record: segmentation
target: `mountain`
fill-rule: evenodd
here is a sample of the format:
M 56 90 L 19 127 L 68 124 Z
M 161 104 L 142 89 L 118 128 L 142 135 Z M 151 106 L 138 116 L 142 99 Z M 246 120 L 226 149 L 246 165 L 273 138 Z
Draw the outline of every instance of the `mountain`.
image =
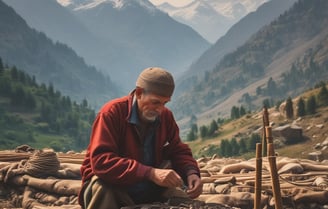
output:
M 213 69 L 215 66 L 224 55 L 229 53 L 237 49 L 237 47 L 243 44 L 255 33 L 262 27 L 268 24 L 280 15 L 291 7 L 297 0 L 272 0 L 262 5 L 255 11 L 250 13 L 243 18 L 229 29 L 228 32 L 206 51 L 192 64 L 186 73 L 186 75 L 193 75 L 205 72 Z
M 83 58 L 79 57 L 71 48 L 66 45 L 59 42 L 55 43 L 51 40 L 43 33 L 29 27 L 25 21 L 10 7 L 0 1 L 0 56 L 5 63 L 11 66 L 15 66 L 19 69 L 26 71 L 29 75 L 34 76 L 39 83 L 51 84 L 65 95 L 71 96 L 74 100 L 79 101 L 87 99 L 93 107 L 97 107 L 105 101 L 118 95 L 117 89 L 109 77 L 98 71 L 95 67 L 87 65 Z
M 94 53 L 101 51 L 101 54 L 105 54 L 107 49 L 105 48 L 113 48 L 117 47 L 115 44 L 108 41 L 105 42 L 98 37 L 81 22 L 67 9 L 63 7 L 55 1 L 33 0 L 27 0 L 23 1 L 19 0 L 2 0 L 8 5 L 12 7 L 27 23 L 31 27 L 46 34 L 52 41 L 64 43 L 76 51 L 78 55 L 83 57 L 88 64 L 95 66 L 99 69 L 101 68 L 97 64 L 104 58 L 97 53 Z
M 158 8 L 167 13 L 176 20 L 182 23 L 190 26 L 200 33 L 204 38 L 213 43 L 221 36 L 225 33 L 234 22 L 232 19 L 226 17 L 218 12 L 210 5 L 205 2 L 198 1 L 194 1 L 189 4 L 183 7 L 178 8 L 166 3 L 159 5 Z
M 189 69 L 182 75 L 178 81 L 177 90 L 177 94 L 186 90 L 190 88 L 197 76 L 203 75 L 204 72 L 213 70 L 222 58 L 227 54 L 232 52 L 244 43 L 263 26 L 267 25 L 286 11 L 297 1 L 295 0 L 272 0 L 267 2 L 262 5 L 255 11 L 250 13 L 243 18 L 238 22 L 231 27 L 226 34 L 222 37 L 213 45 L 200 56 L 196 61 L 192 63 Z
M 210 120 L 220 115 L 222 117 L 229 115 L 232 107 L 244 105 L 250 110 L 254 110 L 260 108 L 265 100 L 269 101 L 271 105 L 312 87 L 317 83 L 328 79 L 328 52 L 327 48 L 328 44 L 328 2 L 323 0 L 310 1 L 308 0 L 300 0 L 292 6 L 293 7 L 268 25 L 263 27 L 244 44 L 220 60 L 212 71 L 208 71 L 203 77 L 198 77 L 194 82 L 193 87 L 183 94 L 176 98 L 173 109 L 175 112 L 180 124 L 186 124 L 191 116 L 190 113 L 198 113 L 195 117 Z
M 73 48 L 81 56 L 89 63 L 99 69 L 104 73 L 111 76 L 113 82 L 120 86 L 121 92 L 128 92 L 134 87 L 137 76 L 141 70 L 147 67 L 156 65 L 167 69 L 175 74 L 185 71 L 192 61 L 199 57 L 210 45 L 209 43 L 190 27 L 176 21 L 156 8 L 146 0 L 140 1 L 125 0 L 121 1 L 107 0 L 86 0 L 54 1 L 31 0 L 22 1 L 18 0 L 7 0 L 8 4 L 12 5 L 23 18 L 26 18 L 31 26 L 47 34 L 55 40 L 59 40 Z M 52 17 L 61 15 L 66 14 L 65 18 L 58 18 L 55 23 Z M 40 1 L 44 4 L 49 4 L 42 7 L 43 11 L 35 10 L 40 6 Z M 70 37 L 67 37 L 67 31 L 71 31 Z M 52 4 L 58 4 L 55 8 Z M 75 29 L 79 25 L 80 30 Z M 53 28 L 56 28 L 55 33 Z M 80 38 L 82 32 L 83 36 Z
M 161 10 L 167 13 L 176 20 L 180 22 L 190 26 L 200 33 L 203 37 L 209 41 L 209 42 L 214 43 L 222 36 L 226 33 L 231 26 L 237 22 L 242 18 L 249 13 L 254 11 L 261 5 L 268 0 L 233 0 L 235 1 L 227 0 L 220 1 L 210 0 L 194 0 L 189 4 L 185 6 L 181 7 L 174 7 L 168 3 L 164 3 L 156 6 Z
M 243 17 L 250 12 L 254 11 L 261 5 L 270 0 L 219 0 L 221 1 L 213 0 L 203 0 L 205 1 L 209 4 L 211 5 L 218 11 L 225 16 L 228 17 L 235 19 L 237 21 L 241 18 Z
M 174 20 L 166 14 L 157 9 L 150 3 L 146 0 L 138 1 L 127 0 L 119 1 L 94 1 L 90 3 L 85 3 L 72 9 L 72 12 L 92 31 L 96 31 L 103 38 L 107 38 L 114 41 L 119 45 L 130 50 L 119 59 L 114 59 L 118 64 L 123 66 L 115 69 L 108 69 L 116 74 L 121 83 L 130 83 L 134 85 L 135 80 L 140 70 L 146 67 L 155 65 L 164 67 L 174 74 L 178 74 L 186 69 L 186 67 L 204 51 L 209 47 L 209 43 L 191 28 Z

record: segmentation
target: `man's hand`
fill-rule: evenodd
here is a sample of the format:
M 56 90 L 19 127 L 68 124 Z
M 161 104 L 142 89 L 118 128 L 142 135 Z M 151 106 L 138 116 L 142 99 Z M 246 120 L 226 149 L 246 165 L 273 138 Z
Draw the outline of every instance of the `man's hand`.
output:
M 203 188 L 203 184 L 202 184 L 201 180 L 198 175 L 194 174 L 190 175 L 189 174 L 187 181 L 188 179 L 188 187 L 186 191 L 189 197 L 193 199 L 198 197 L 202 192 Z
M 183 181 L 182 179 L 174 170 L 170 169 L 162 169 L 152 168 L 150 172 L 150 177 L 149 175 L 150 180 L 160 186 L 172 188 L 175 187 L 180 187 L 183 185 Z

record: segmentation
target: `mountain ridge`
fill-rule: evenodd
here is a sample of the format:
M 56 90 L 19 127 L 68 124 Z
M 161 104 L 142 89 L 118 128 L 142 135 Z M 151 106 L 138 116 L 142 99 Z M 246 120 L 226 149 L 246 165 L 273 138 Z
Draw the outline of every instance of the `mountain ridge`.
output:
M 68 46 L 58 42 L 54 43 L 43 33 L 29 27 L 23 19 L 10 7 L 1 1 L 0 2 L 1 15 L 0 22 L 1 27 L 0 32 L 0 56 L 5 64 L 17 66 L 18 69 L 23 69 L 32 76 L 35 76 L 38 82 L 47 84 L 51 83 L 57 87 L 63 94 L 72 96 L 74 100 L 81 101 L 84 99 L 88 99 L 94 108 L 99 107 L 99 104 L 118 95 L 118 91 L 109 76 L 105 76 L 92 66 L 88 66 L 81 57 L 80 57 Z
M 226 34 L 222 37 L 199 57 L 196 61 L 191 64 L 189 68 L 178 81 L 178 91 L 184 91 L 185 88 L 189 89 L 188 83 L 191 83 L 187 80 L 193 79 L 192 76 L 197 75 L 202 75 L 204 72 L 213 70 L 220 60 L 227 54 L 232 52 L 247 41 L 248 39 L 262 27 L 268 24 L 285 11 L 289 9 L 297 0 L 275 0 L 262 4 L 256 11 L 251 13 L 247 15 L 242 19 L 230 28 Z
M 327 30 L 325 29 L 327 14 L 323 9 L 328 5 L 322 2 L 320 7 L 318 2 L 312 3 L 300 0 L 288 11 L 268 25 L 262 28 L 245 43 L 232 53 L 228 54 L 219 62 L 215 68 L 198 81 L 190 91 L 183 96 L 180 95 L 173 109 L 179 113 L 197 112 L 197 115 L 203 118 L 211 118 L 218 114 L 223 115 L 228 115 L 232 106 L 245 104 L 245 98 L 251 98 L 259 107 L 265 98 L 272 99 L 276 101 L 290 95 L 296 94 L 308 87 L 312 84 L 305 81 L 310 79 L 306 77 L 298 79 L 305 79 L 303 85 L 300 83 L 292 89 L 288 86 L 288 81 L 282 82 L 282 78 L 289 74 L 292 66 L 299 62 L 297 70 L 303 73 L 314 73 L 319 71 L 310 71 L 309 66 L 318 66 L 322 74 L 318 74 L 316 78 L 312 78 L 314 82 L 318 82 L 318 80 L 327 78 L 326 67 L 326 63 L 317 63 L 311 64 L 312 56 L 314 62 L 319 55 L 314 53 L 326 44 L 326 38 Z M 272 73 L 276 75 L 273 79 L 280 88 L 280 92 L 275 92 L 276 95 L 270 95 L 267 86 Z M 186 114 L 186 118 L 182 119 L 178 116 L 181 120 L 179 125 L 187 124 L 188 118 Z M 327 57 L 323 50 L 320 56 Z M 310 56 L 310 60 L 305 60 L 305 55 Z M 314 15 L 314 10 L 318 13 Z M 261 96 L 259 91 L 263 91 Z M 302 66 L 303 61 L 306 64 Z M 255 105 L 251 103 L 247 105 Z
M 119 71 L 114 69 L 116 74 L 120 78 L 120 82 L 129 82 L 134 84 L 138 74 L 133 68 L 140 70 L 147 67 L 156 65 L 165 68 L 174 74 L 178 74 L 194 59 L 204 50 L 209 46 L 201 36 L 188 26 L 177 22 L 168 16 L 153 7 L 153 10 L 145 12 L 140 4 L 133 1 L 126 1 L 132 5 L 120 8 L 119 12 L 108 4 L 106 8 L 98 6 L 91 10 L 75 11 L 76 16 L 89 27 L 89 30 L 100 32 L 102 36 L 108 37 L 128 49 L 131 47 L 131 50 L 125 55 L 129 60 L 125 68 Z M 119 30 L 110 30 L 118 25 L 118 20 L 120 25 Z M 104 18 L 108 21 L 99 24 Z M 123 62 L 121 58 L 115 61 Z M 133 63 L 141 63 L 134 66 Z M 130 85 L 130 88 L 134 86 Z
M 48 22 L 55 14 L 44 12 L 47 15 L 43 15 L 32 9 L 37 8 L 38 0 L 27 0 L 26 7 L 21 7 L 21 15 L 25 18 L 31 20 L 29 24 L 38 29 L 31 17 L 35 16 L 39 18 L 43 25 L 42 33 L 51 33 L 50 37 L 63 43 L 68 44 L 72 48 L 89 63 L 97 68 L 103 73 L 110 76 L 113 82 L 120 87 L 121 95 L 130 91 L 134 86 L 135 80 L 142 69 L 152 66 L 160 66 L 175 74 L 185 70 L 189 64 L 211 45 L 194 30 L 189 26 L 179 23 L 153 6 L 149 1 L 120 1 L 123 7 L 116 7 L 112 5 L 113 1 L 94 1 L 96 0 L 70 1 L 78 3 L 80 7 L 95 2 L 100 3 L 88 9 L 74 10 L 75 6 L 67 2 L 59 7 L 67 12 L 81 24 L 87 33 L 82 33 L 89 40 L 79 39 L 81 34 L 75 31 L 71 30 L 71 37 L 67 37 L 65 28 L 61 27 L 67 25 L 58 17 L 56 24 L 58 34 L 54 34 Z M 22 4 L 20 0 L 8 0 L 6 1 L 15 7 Z M 66 27 L 74 29 L 75 26 Z M 47 0 L 42 2 L 46 4 Z
M 250 1 L 248 0 L 226 1 L 200 0 L 195 0 L 184 6 L 178 7 L 173 6 L 167 3 L 164 3 L 157 6 L 159 9 L 167 13 L 172 17 L 178 21 L 190 26 L 196 29 L 202 36 L 206 38 L 209 42 L 214 43 L 227 32 L 229 28 L 247 14 L 254 11 L 258 7 L 268 0 L 254 0 Z
M 178 21 L 185 24 L 190 26 L 200 33 L 206 39 L 211 42 L 215 42 L 220 36 L 222 36 L 232 23 L 233 21 L 221 14 L 210 5 L 205 2 L 198 1 L 194 1 L 189 4 L 185 6 L 177 8 L 164 3 L 158 6 L 158 8 L 167 13 L 172 17 Z

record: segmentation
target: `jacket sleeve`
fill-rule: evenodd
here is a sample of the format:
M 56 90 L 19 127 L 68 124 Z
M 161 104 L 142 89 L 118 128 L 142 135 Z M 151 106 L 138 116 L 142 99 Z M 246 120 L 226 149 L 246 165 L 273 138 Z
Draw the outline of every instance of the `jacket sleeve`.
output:
M 99 113 L 93 125 L 90 141 L 89 151 L 90 153 L 90 162 L 93 173 L 106 182 L 110 184 L 129 185 L 137 182 L 146 178 L 151 168 L 140 163 L 135 160 L 121 157 L 119 156 L 119 152 L 120 128 L 119 124 L 122 119 L 120 119 L 115 111 L 112 111 L 104 113 Z
M 183 179 L 186 180 L 187 176 L 193 174 L 200 176 L 200 172 L 197 161 L 193 158 L 192 152 L 190 148 L 187 144 L 183 143 L 180 137 L 179 133 L 179 129 L 174 119 L 173 115 L 170 111 L 169 117 L 168 119 L 170 122 L 166 124 L 170 124 L 167 128 L 167 132 L 169 133 L 168 138 L 169 136 L 168 156 L 170 156 L 170 160 L 172 164 L 173 169 L 176 170 Z

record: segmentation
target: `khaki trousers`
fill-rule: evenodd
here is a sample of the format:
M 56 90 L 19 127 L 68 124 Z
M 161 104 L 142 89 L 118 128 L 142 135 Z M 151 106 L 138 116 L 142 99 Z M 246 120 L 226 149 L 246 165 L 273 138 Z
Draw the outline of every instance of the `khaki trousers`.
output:
M 84 204 L 84 209 L 119 209 L 122 207 L 136 205 L 126 191 L 116 187 L 109 187 L 101 180 L 97 176 L 93 176 L 90 182 L 86 188 L 83 194 Z M 162 196 L 165 200 L 173 197 L 177 197 L 188 198 L 187 194 L 179 188 L 170 188 L 165 190 Z

